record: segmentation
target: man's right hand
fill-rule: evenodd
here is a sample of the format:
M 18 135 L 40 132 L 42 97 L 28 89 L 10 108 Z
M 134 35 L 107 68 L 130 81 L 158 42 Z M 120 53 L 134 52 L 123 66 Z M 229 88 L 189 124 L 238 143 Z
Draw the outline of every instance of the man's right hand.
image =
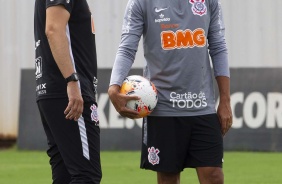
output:
M 116 85 L 111 85 L 108 90 L 108 94 L 110 99 L 116 110 L 121 116 L 131 118 L 129 119 L 134 119 L 139 118 L 139 113 L 136 111 L 130 109 L 126 107 L 127 102 L 131 100 L 137 100 L 141 99 L 137 96 L 131 96 L 123 94 L 120 93 L 120 86 Z
M 66 119 L 77 121 L 78 121 L 79 117 L 82 115 L 84 102 L 78 85 L 78 82 L 74 81 L 72 81 L 67 83 L 67 92 L 69 101 L 68 105 L 65 110 L 64 113 L 66 115 Z

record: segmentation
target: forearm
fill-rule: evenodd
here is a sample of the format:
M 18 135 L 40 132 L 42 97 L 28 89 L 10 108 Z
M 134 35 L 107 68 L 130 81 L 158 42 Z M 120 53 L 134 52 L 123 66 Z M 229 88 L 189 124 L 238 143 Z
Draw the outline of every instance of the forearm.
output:
M 219 104 L 217 110 L 217 114 L 219 118 L 220 124 L 221 122 L 221 127 L 222 135 L 225 135 L 228 131 L 232 125 L 232 110 L 230 104 L 230 81 L 229 77 L 221 76 L 216 77 L 216 78 L 219 90 Z
M 218 86 L 219 94 L 220 103 L 221 102 L 225 102 L 230 103 L 230 78 L 225 76 L 217 76 L 216 78 Z
M 134 1 L 128 1 L 128 4 L 126 8 L 123 25 L 122 32 L 121 40 L 118 51 L 117 52 L 111 76 L 110 85 L 114 85 L 115 84 L 120 86 L 130 70 L 135 59 L 135 57 L 140 39 L 143 32 L 144 27 L 143 12 L 141 7 L 137 0 L 132 0 Z
M 117 55 L 116 58 L 114 65 L 112 69 L 112 72 L 110 81 L 110 85 L 114 85 L 115 84 L 121 86 L 122 83 L 125 78 L 130 70 L 133 63 L 134 62 L 130 59 L 122 55 Z

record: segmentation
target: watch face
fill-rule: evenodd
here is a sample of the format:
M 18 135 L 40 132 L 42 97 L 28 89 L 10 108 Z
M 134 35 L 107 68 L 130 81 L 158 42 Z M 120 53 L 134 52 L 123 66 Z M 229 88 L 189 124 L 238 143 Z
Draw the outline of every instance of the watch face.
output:
M 74 76 L 74 80 L 77 81 L 79 80 L 78 75 L 76 74 L 72 75 Z
M 73 73 L 72 75 L 66 78 L 67 83 L 68 82 L 73 81 L 78 81 L 79 79 L 79 78 L 77 73 Z

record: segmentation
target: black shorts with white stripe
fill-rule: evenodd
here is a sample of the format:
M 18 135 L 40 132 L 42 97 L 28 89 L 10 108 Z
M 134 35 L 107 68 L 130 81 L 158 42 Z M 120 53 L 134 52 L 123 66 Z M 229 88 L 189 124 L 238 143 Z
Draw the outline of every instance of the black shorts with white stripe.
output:
M 68 103 L 68 98 L 59 98 L 55 99 L 46 99 L 37 101 L 43 125 L 47 138 L 49 148 L 46 152 L 50 158 L 50 163 L 52 170 L 53 184 L 70 183 L 88 183 L 99 184 L 102 176 L 100 160 L 100 133 L 99 122 L 97 112 L 97 106 L 94 101 L 86 102 L 84 104 L 84 110 L 82 115 L 78 121 L 69 120 L 65 118 L 64 111 Z

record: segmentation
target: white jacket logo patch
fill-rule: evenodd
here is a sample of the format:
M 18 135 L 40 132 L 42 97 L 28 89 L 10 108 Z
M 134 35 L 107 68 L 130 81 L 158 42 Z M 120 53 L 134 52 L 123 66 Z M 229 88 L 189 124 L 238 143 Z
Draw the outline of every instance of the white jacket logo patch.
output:
M 148 158 L 149 162 L 153 165 L 159 164 L 160 159 L 158 155 L 159 151 L 160 153 L 159 149 L 152 147 L 150 148 L 148 148 Z
M 90 108 L 92 112 L 91 113 L 91 120 L 97 123 L 98 123 L 99 119 L 98 116 L 97 107 L 94 103 Z
M 206 14 L 207 14 L 207 8 L 205 4 L 205 0 L 189 0 L 189 1 L 192 5 L 191 9 L 194 15 L 197 15 L 202 16 Z

